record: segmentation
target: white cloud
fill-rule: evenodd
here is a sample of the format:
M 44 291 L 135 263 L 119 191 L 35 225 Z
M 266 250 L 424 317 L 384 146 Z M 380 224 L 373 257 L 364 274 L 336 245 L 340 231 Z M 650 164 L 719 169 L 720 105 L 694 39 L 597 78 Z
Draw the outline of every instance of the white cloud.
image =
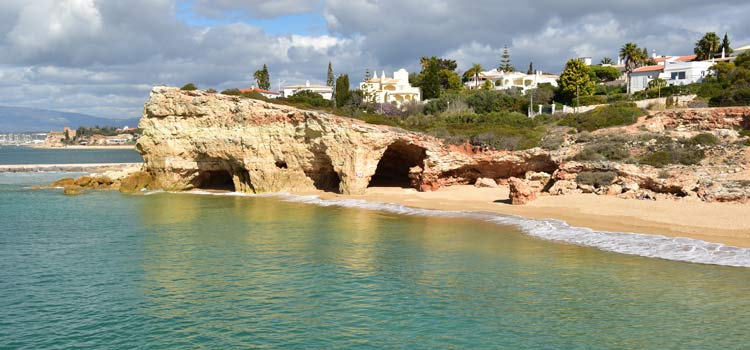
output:
M 458 60 L 460 70 L 478 62 L 487 68 L 496 68 L 503 45 L 508 45 L 514 65 L 524 70 L 531 60 L 537 68 L 555 72 L 561 70 L 566 59 L 579 56 L 616 57 L 618 48 L 625 42 L 633 41 L 661 53 L 678 54 L 691 52 L 694 42 L 706 31 L 729 32 L 735 45 L 750 44 L 750 23 L 745 18 L 750 11 L 750 3 L 722 0 L 710 4 L 699 0 L 664 1 L 638 0 L 617 3 L 594 0 L 581 0 L 574 3 L 551 0 L 524 1 L 506 0 L 336 0 L 318 1 L 286 0 L 270 1 L 248 0 L 1 0 L 0 8 L 0 104 L 48 108 L 92 113 L 110 117 L 134 117 L 139 115 L 151 85 L 195 83 L 201 87 L 222 89 L 250 85 L 252 72 L 267 63 L 274 88 L 279 79 L 290 83 L 325 80 L 327 62 L 332 61 L 336 73 L 350 73 L 353 86 L 362 78 L 365 69 L 391 71 L 403 67 L 413 71 L 419 69 L 420 56 L 441 56 Z M 248 18 L 267 19 L 317 11 L 327 24 L 328 34 L 271 35 L 262 28 L 241 21 Z M 203 27 L 186 23 L 179 17 L 177 9 L 186 4 L 199 16 L 208 16 L 219 20 L 217 25 Z

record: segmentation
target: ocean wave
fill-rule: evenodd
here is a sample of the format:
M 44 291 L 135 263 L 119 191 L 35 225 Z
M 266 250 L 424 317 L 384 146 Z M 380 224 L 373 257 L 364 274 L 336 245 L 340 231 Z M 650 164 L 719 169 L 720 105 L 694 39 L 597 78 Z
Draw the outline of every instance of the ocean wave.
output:
M 198 191 L 185 192 L 187 193 L 226 196 L 277 197 L 287 201 L 311 204 L 328 207 L 332 206 L 380 211 L 404 215 L 411 215 L 477 219 L 498 224 L 517 227 L 531 236 L 546 240 L 596 248 L 618 253 L 685 262 L 740 267 L 750 267 L 750 248 L 741 248 L 718 243 L 713 243 L 691 238 L 673 237 L 651 234 L 599 231 L 583 227 L 574 227 L 561 220 L 551 219 L 530 219 L 516 216 L 487 212 L 457 211 L 424 209 L 408 207 L 400 204 L 376 202 L 354 199 L 322 199 L 314 195 L 293 195 L 286 193 L 261 194 L 261 195 L 238 193 L 221 193 Z

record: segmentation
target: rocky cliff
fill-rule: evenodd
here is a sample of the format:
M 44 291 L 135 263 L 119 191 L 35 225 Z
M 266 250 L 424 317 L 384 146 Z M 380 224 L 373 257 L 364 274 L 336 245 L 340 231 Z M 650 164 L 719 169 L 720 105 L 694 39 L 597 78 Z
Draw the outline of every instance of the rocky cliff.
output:
M 83 187 L 118 189 L 123 192 L 136 192 L 143 188 L 179 191 L 196 189 L 237 191 L 250 193 L 327 191 L 345 194 L 361 194 L 371 186 L 398 186 L 427 191 L 458 184 L 474 184 L 479 187 L 510 186 L 512 204 L 525 204 L 540 195 L 559 195 L 586 193 L 644 199 L 688 199 L 715 202 L 747 202 L 750 198 L 750 122 L 750 107 L 671 110 L 651 113 L 633 125 L 599 130 L 593 133 L 564 132 L 561 143 L 554 151 L 538 149 L 517 152 L 489 150 L 481 151 L 469 145 L 449 145 L 437 138 L 392 127 L 368 124 L 358 120 L 240 97 L 197 91 L 182 91 L 175 88 L 157 87 L 152 92 L 139 125 L 144 131 L 136 147 L 146 161 L 141 169 L 127 174 L 113 173 L 91 179 L 66 179 L 53 187 Z
M 522 177 L 528 172 L 552 172 L 558 167 L 548 152 L 537 150 L 518 152 L 495 151 L 475 152 L 469 147 L 448 146 L 436 138 L 391 127 L 367 124 L 357 120 L 250 99 L 196 91 L 182 91 L 175 88 L 156 87 L 152 91 L 139 126 L 144 132 L 136 147 L 145 160 L 145 170 L 153 178 L 150 188 L 171 190 L 210 189 L 227 189 L 254 193 L 283 191 L 298 192 L 318 189 L 346 194 L 361 194 L 369 186 L 394 186 L 411 187 L 421 190 L 433 190 L 445 185 L 474 183 L 478 178 L 499 178 Z

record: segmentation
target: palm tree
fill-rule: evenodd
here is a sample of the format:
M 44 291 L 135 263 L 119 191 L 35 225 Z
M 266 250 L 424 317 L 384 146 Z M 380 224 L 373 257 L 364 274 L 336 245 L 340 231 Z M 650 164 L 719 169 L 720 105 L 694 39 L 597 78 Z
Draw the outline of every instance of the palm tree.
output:
M 697 60 L 708 60 L 714 58 L 716 54 L 720 52 L 722 46 L 720 41 L 722 40 L 713 32 L 708 32 L 696 43 L 695 47 L 694 52 L 697 56 Z
M 475 89 L 477 89 L 479 85 L 478 84 L 478 78 L 480 73 L 484 70 L 481 64 L 475 63 L 474 63 L 467 73 L 468 73 L 474 77 L 475 87 Z
M 643 56 L 643 52 L 635 43 L 629 42 L 624 45 L 620 50 L 619 55 L 620 59 L 622 59 L 624 63 L 627 76 L 627 83 L 628 93 L 630 93 L 630 75 L 634 69 L 640 66 L 645 59 Z
M 606 65 L 604 64 L 609 64 L 609 65 L 613 64 L 613 60 L 609 57 L 605 57 L 601 59 L 601 64 Z

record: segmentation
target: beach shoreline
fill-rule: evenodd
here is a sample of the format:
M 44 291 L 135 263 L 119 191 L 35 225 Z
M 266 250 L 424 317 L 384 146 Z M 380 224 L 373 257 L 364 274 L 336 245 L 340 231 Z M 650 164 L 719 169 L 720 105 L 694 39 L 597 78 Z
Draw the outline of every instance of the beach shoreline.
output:
M 689 238 L 743 248 L 750 248 L 750 218 L 745 214 L 750 207 L 746 204 L 722 203 L 712 203 L 664 200 L 656 201 L 644 201 L 589 194 L 582 194 L 559 196 L 542 196 L 532 203 L 521 206 L 509 205 L 508 188 L 478 188 L 468 185 L 458 185 L 431 192 L 418 192 L 412 189 L 396 188 L 369 188 L 365 195 L 342 195 L 325 192 L 305 193 L 294 193 L 301 195 L 315 195 L 324 200 L 356 199 L 371 202 L 398 204 L 412 208 L 451 211 L 476 212 L 488 212 L 531 219 L 553 219 L 563 221 L 572 226 L 610 232 L 637 233 Z

